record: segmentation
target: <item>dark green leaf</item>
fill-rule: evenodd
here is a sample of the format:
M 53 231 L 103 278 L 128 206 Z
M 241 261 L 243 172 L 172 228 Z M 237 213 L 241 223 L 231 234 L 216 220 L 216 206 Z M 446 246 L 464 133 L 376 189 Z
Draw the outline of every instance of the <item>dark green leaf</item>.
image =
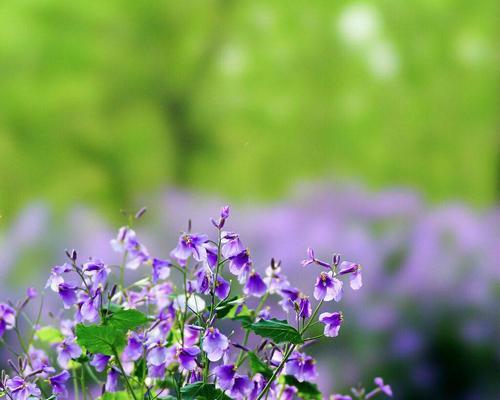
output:
M 95 325 L 89 325 L 77 324 L 76 329 L 77 342 L 80 346 L 84 346 L 89 352 L 94 354 L 99 353 L 107 355 L 114 355 L 114 348 L 117 351 L 121 350 L 126 344 L 126 339 L 124 331 L 120 330 L 108 325 L 101 326 Z
M 201 382 L 197 382 L 183 387 L 181 390 L 183 400 L 231 400 L 231 398 L 224 394 L 221 390 L 217 389 L 214 384 L 209 384 Z
M 230 299 L 225 300 L 220 303 L 215 309 L 218 319 L 222 319 L 228 315 L 231 311 L 237 309 L 237 307 L 242 303 L 241 299 L 236 296 L 235 296 Z
M 133 309 L 127 310 L 119 310 L 115 312 L 111 315 L 107 321 L 107 325 L 117 329 L 125 331 L 132 330 L 138 327 L 146 324 L 149 320 L 147 316 L 141 312 Z
M 265 363 L 253 352 L 249 352 L 248 354 L 248 358 L 249 364 L 253 374 L 259 373 L 266 377 L 266 378 L 270 378 L 272 376 L 273 372 L 271 368 Z
M 302 337 L 298 331 L 287 323 L 288 322 L 284 320 L 271 319 L 269 320 L 261 320 L 257 322 L 251 324 L 248 328 L 258 335 L 264 337 L 272 339 L 276 343 L 280 343 L 287 342 L 295 344 L 299 344 L 303 343 Z
M 309 382 L 299 382 L 294 376 L 290 375 L 285 375 L 284 378 L 285 383 L 290 386 L 294 386 L 298 391 L 298 396 L 305 400 L 322 400 L 322 395 L 318 388 L 316 384 L 313 384 Z

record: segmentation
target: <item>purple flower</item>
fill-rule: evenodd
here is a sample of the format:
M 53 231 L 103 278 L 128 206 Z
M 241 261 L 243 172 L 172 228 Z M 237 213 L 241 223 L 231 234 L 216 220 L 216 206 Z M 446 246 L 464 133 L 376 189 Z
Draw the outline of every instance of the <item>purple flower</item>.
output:
M 206 294 L 210 293 L 212 278 L 212 272 L 210 268 L 205 264 L 196 274 L 196 282 L 194 282 L 194 285 L 199 293 Z
M 340 265 L 339 275 L 343 275 L 350 274 L 350 285 L 353 290 L 357 290 L 362 287 L 362 283 L 361 266 L 356 263 L 345 261 L 343 261 Z
M 134 270 L 138 268 L 143 263 L 150 259 L 147 249 L 136 239 L 136 235 L 134 231 L 127 227 L 122 227 L 119 231 L 116 239 L 111 240 L 111 245 L 116 252 L 127 253 L 126 268 Z
M 315 254 L 313 249 L 309 246 L 307 250 L 308 258 L 302 261 L 301 264 L 304 267 L 314 263 L 329 269 L 330 265 L 327 263 L 316 258 L 315 259 Z
M 322 271 L 320 275 L 317 279 L 314 289 L 314 296 L 316 300 L 320 300 L 329 301 L 334 300 L 338 302 L 342 296 L 342 281 L 332 277 L 332 270 L 327 273 Z
M 295 301 L 299 298 L 300 292 L 299 290 L 295 288 L 289 287 L 290 288 L 285 288 L 280 290 L 279 294 L 281 295 L 282 299 L 279 303 L 283 310 L 288 313 L 288 312 L 296 310 L 295 309 Z
M 203 349 L 207 354 L 208 359 L 213 362 L 217 361 L 221 359 L 224 353 L 229 347 L 229 342 L 228 338 L 224 335 L 223 336 L 217 328 L 209 327 L 206 332 L 203 339 Z
M 246 398 L 250 393 L 252 391 L 253 385 L 250 379 L 245 375 L 240 375 L 236 374 L 233 381 L 233 384 L 229 391 L 230 397 L 236 400 L 242 400 Z
M 108 392 L 114 392 L 118 391 L 118 387 L 119 373 L 115 368 L 111 368 L 108 373 L 105 385 L 105 390 Z
M 217 381 L 218 387 L 225 391 L 231 388 L 233 384 L 233 380 L 235 376 L 236 368 L 234 364 L 228 365 L 222 365 L 215 368 L 214 372 L 217 377 Z
M 185 265 L 187 260 L 191 255 L 197 261 L 201 261 L 206 259 L 206 250 L 204 244 L 208 239 L 206 235 L 202 234 L 188 234 L 186 233 L 180 236 L 177 247 L 171 252 L 171 256 L 176 259 L 181 265 Z
M 246 295 L 252 295 L 250 296 L 260 297 L 266 293 L 267 287 L 265 283 L 262 279 L 260 275 L 254 270 L 252 270 L 249 275 L 247 283 L 245 285 L 243 290 Z
M 295 399 L 295 396 L 299 390 L 292 386 L 287 386 L 283 391 L 281 396 L 280 399 L 281 400 L 291 400 Z
M 51 269 L 51 273 L 45 287 L 50 287 L 54 292 L 58 292 L 60 284 L 64 283 L 64 278 L 63 280 L 62 274 L 66 273 L 72 270 L 72 266 L 66 263 L 60 266 L 56 266 Z
M 170 271 L 172 264 L 170 261 L 166 260 L 162 260 L 157 258 L 153 258 L 152 265 L 152 279 L 153 283 L 155 283 L 159 280 L 164 280 L 168 278 L 170 274 Z
M 338 333 L 343 320 L 343 316 L 341 312 L 335 312 L 333 313 L 322 313 L 319 317 L 319 321 L 325 324 L 324 335 L 330 337 L 334 337 L 338 336 Z
M 41 392 L 34 383 L 27 382 L 22 378 L 16 375 L 15 377 L 6 381 L 6 386 L 10 391 L 11 395 L 14 400 L 27 400 L 30 396 L 39 397 L 41 396 Z
M 58 287 L 58 292 L 63 302 L 65 308 L 68 309 L 75 304 L 76 304 L 77 300 L 77 293 L 76 293 L 78 289 L 76 286 L 65 283 L 61 283 Z
M 229 295 L 231 287 L 230 286 L 229 282 L 226 281 L 223 277 L 219 275 L 217 278 L 217 282 L 215 284 L 215 295 L 220 299 L 224 299 Z
M 83 270 L 85 274 L 91 277 L 92 281 L 92 290 L 96 290 L 99 287 L 104 287 L 109 273 L 109 269 L 99 260 L 89 261 L 83 265 Z
M 36 289 L 32 287 L 28 287 L 26 291 L 26 294 L 29 299 L 33 299 L 33 298 L 37 297 L 38 293 Z
M 148 353 L 147 358 L 148 363 L 153 365 L 156 366 L 164 365 L 168 358 L 168 352 L 166 348 L 164 346 L 160 345 L 156 345 L 150 349 Z
M 220 217 L 218 221 L 215 221 L 212 217 L 211 221 L 214 226 L 219 229 L 222 229 L 225 224 L 226 219 L 229 217 L 230 213 L 230 207 L 228 206 L 223 206 L 220 213 Z
M 52 387 L 53 394 L 57 395 L 57 398 L 67 398 L 68 394 L 67 395 L 66 383 L 71 376 L 69 372 L 64 369 L 63 371 L 49 378 L 49 382 Z
M 269 293 L 273 294 L 278 292 L 282 289 L 284 289 L 290 286 L 290 284 L 285 276 L 281 272 L 281 267 L 277 264 L 276 266 L 272 260 L 272 264 L 266 268 L 266 276 L 264 279 L 264 281 L 268 287 Z
M 74 338 L 67 338 L 56 346 L 57 354 L 58 352 L 57 360 L 59 364 L 63 369 L 67 369 L 71 359 L 75 359 L 79 357 L 82 352 L 80 347 L 76 344 Z
M 94 354 L 90 362 L 90 365 L 94 367 L 96 371 L 101 372 L 103 372 L 106 368 L 111 357 L 103 354 Z
M 16 317 L 16 313 L 14 309 L 8 305 L 4 303 L 0 303 L 0 337 L 2 337 L 5 331 L 6 330 L 14 329 Z
M 224 232 L 221 240 L 222 246 L 221 251 L 223 258 L 229 259 L 236 256 L 245 251 L 245 248 L 241 242 L 238 234 L 230 232 Z
M 179 348 L 177 353 L 180 364 L 183 369 L 193 371 L 196 367 L 196 356 L 200 353 L 200 349 L 196 346 L 191 347 L 183 347 Z
M 187 325 L 184 329 L 184 345 L 189 347 L 193 346 L 198 342 L 200 334 L 200 331 L 204 329 L 202 328 L 197 326 L 191 325 Z
M 239 281 L 242 282 L 246 279 L 246 276 L 252 264 L 250 257 L 249 249 L 245 249 L 238 254 L 234 256 L 230 257 L 229 268 L 230 272 L 235 275 L 239 277 Z
M 312 309 L 310 301 L 308 296 L 302 294 L 299 296 L 298 303 L 298 317 L 303 319 L 308 318 L 310 317 L 312 313 Z
M 98 290 L 94 297 L 89 297 L 86 295 L 82 296 L 85 300 L 83 302 L 79 303 L 79 307 L 76 319 L 80 322 L 83 321 L 94 322 L 98 321 L 99 317 L 100 290 Z
M 131 332 L 128 337 L 127 344 L 123 352 L 123 357 L 125 361 L 135 361 L 139 359 L 143 354 L 144 348 L 143 343 L 141 339 L 137 333 Z
M 392 397 L 393 395 L 392 389 L 390 385 L 386 385 L 381 377 L 376 377 L 374 380 L 375 384 L 377 385 L 381 392 L 382 392 L 387 395 L 387 396 Z
M 352 397 L 348 395 L 334 394 L 333 393 L 330 397 L 330 400 L 352 400 Z
M 51 373 L 55 371 L 50 365 L 49 359 L 47 355 L 43 350 L 30 346 L 28 350 L 28 356 L 30 360 L 30 364 L 27 367 L 27 372 L 29 371 L 30 373 L 34 371 L 41 370 L 41 372 L 36 376 L 41 376 L 45 377 L 47 373 Z
M 315 360 L 311 357 L 305 354 L 297 352 L 293 352 L 291 356 L 286 363 L 285 370 L 286 375 L 293 375 L 299 382 L 316 380 L 317 375 L 316 366 Z

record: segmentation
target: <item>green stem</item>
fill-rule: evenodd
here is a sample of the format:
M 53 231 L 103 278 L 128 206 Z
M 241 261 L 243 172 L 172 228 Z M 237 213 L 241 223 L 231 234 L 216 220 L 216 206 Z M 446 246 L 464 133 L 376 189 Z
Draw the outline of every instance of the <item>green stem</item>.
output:
M 78 382 L 76 374 L 76 369 L 74 369 L 72 374 L 73 382 L 74 394 L 74 398 L 75 400 L 79 400 L 79 393 Z
M 259 395 L 256 399 L 257 400 L 261 400 L 266 393 L 267 393 L 277 376 L 292 353 L 296 346 L 297 345 L 292 345 L 284 355 L 282 361 L 274 371 L 273 374 Z
M 117 350 L 114 347 L 113 350 L 113 354 L 114 352 L 115 359 L 122 374 L 125 380 L 126 384 L 126 385 L 132 396 L 134 400 L 137 400 L 137 398 L 135 394 L 128 378 L 120 360 Z

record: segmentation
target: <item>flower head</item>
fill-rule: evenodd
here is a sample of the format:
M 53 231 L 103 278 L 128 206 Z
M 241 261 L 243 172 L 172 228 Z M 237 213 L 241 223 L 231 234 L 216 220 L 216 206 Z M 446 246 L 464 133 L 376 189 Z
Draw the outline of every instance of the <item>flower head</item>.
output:
M 307 381 L 311 381 L 315 380 L 317 376 L 316 365 L 315 360 L 311 357 L 305 354 L 297 352 L 293 352 L 291 356 L 286 363 L 285 372 L 288 375 L 294 375 L 296 379 L 300 382 Z
M 71 376 L 69 372 L 65 370 L 64 370 L 58 374 L 51 376 L 48 380 L 50 384 L 52 387 L 53 394 L 66 398 L 67 396 L 66 382 L 69 380 Z
M 207 354 L 208 359 L 213 362 L 220 360 L 229 346 L 229 342 L 228 338 L 224 335 L 223 336 L 217 328 L 209 327 L 206 332 L 203 339 L 203 349 Z
M 376 377 L 374 380 L 375 384 L 377 385 L 381 392 L 392 398 L 393 394 L 391 386 L 384 383 L 383 379 L 380 377 Z
M 325 324 L 324 335 L 330 337 L 334 337 L 338 336 L 338 333 L 343 320 L 343 316 L 341 312 L 335 312 L 333 313 L 322 313 L 319 317 L 319 321 Z
M 245 285 L 243 290 L 245 294 L 257 297 L 261 297 L 265 294 L 267 290 L 267 286 L 259 274 L 254 270 L 252 270 L 249 275 L 247 282 Z
M 183 233 L 179 238 L 178 244 L 176 248 L 171 252 L 171 256 L 177 260 L 181 265 L 185 265 L 189 257 L 191 256 L 197 261 L 201 261 L 206 259 L 206 249 L 204 245 L 208 239 L 207 235 L 201 234 L 193 234 Z
M 11 396 L 14 400 L 27 400 L 31 395 L 38 398 L 41 396 L 41 392 L 39 388 L 33 383 L 27 381 L 21 377 L 16 376 L 6 381 L 6 387 L 10 390 Z
M 342 296 L 342 281 L 332 277 L 332 271 L 327 272 L 321 272 L 316 282 L 314 289 L 314 296 L 316 300 L 320 300 L 329 301 L 334 300 L 338 302 Z

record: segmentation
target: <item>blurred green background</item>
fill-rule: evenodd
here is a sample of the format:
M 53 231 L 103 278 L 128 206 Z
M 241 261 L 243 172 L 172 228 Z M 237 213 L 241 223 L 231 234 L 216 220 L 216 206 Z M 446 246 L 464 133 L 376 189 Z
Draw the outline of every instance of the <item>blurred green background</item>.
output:
M 376 189 L 397 185 L 416 187 L 432 200 L 461 199 L 478 206 L 493 205 L 498 195 L 498 93 L 495 19 L 499 3 L 492 0 L 469 1 L 425 0 L 361 2 L 333 1 L 289 2 L 267 1 L 122 1 L 3 0 L 0 7 L 0 210 L 7 222 L 32 199 L 46 199 L 61 210 L 77 202 L 97 206 L 109 216 L 129 204 L 136 194 L 168 185 L 179 185 L 236 199 L 264 200 L 284 196 L 297 180 L 354 178 Z

